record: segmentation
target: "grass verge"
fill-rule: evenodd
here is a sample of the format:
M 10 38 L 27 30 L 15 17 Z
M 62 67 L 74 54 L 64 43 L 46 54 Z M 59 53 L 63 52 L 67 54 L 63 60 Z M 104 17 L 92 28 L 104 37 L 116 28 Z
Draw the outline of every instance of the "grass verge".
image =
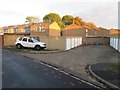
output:
M 6 49 L 11 51 L 22 52 L 26 52 L 37 51 L 37 50 L 29 48 L 26 48 L 18 49 L 14 46 L 9 46 L 11 47 L 5 47 L 2 49 Z M 49 51 L 47 52 L 52 51 L 59 51 L 56 49 L 43 49 L 45 50 L 41 50 L 38 52 L 43 51 Z
M 116 64 L 112 64 L 110 69 L 114 72 L 120 74 L 120 63 Z

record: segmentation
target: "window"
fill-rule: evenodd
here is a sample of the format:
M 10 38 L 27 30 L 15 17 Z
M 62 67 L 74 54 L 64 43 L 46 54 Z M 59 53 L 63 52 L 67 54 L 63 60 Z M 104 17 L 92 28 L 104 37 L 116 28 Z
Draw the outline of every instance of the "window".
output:
M 45 32 L 45 28 L 41 28 L 41 32 Z
M 23 41 L 27 42 L 27 38 L 23 38 Z
M 88 29 L 86 29 L 86 34 L 88 31 Z
M 29 33 L 30 32 L 30 28 L 28 26 L 25 30 L 26 33 Z
M 21 42 L 22 38 L 22 37 L 20 37 L 19 39 Z
M 37 31 L 40 31 L 42 29 L 39 27 L 38 26 Z
M 15 29 L 11 29 L 11 32 L 14 33 L 15 33 Z
M 4 33 L 8 33 L 8 29 L 4 29 Z
M 23 32 L 26 32 L 26 29 L 23 28 Z
M 16 34 L 18 32 L 18 28 L 16 28 L 15 30 Z
M 45 29 L 42 27 L 40 27 L 36 30 L 40 32 L 45 32 Z
M 28 42 L 32 42 L 33 44 L 33 40 L 29 39 L 28 38 Z
M 88 37 L 88 29 L 86 29 L 86 37 Z
M 60 35 L 63 36 L 63 31 L 62 32 L 61 30 Z

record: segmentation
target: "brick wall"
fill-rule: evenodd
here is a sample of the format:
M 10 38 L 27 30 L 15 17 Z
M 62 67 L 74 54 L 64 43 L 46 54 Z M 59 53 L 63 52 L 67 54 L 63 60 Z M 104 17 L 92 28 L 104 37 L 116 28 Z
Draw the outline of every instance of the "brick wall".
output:
M 96 37 L 103 36 L 108 37 L 109 35 L 109 31 L 107 30 L 96 30 Z
M 45 32 L 36 31 L 32 31 L 30 36 L 33 37 L 48 36 L 60 36 L 60 32 L 62 31 L 59 30 L 50 29 L 48 30 L 43 31 Z
M 60 35 L 61 31 L 59 30 L 50 29 L 49 32 L 49 36 L 60 36 L 61 34 Z
M 16 39 L 19 37 L 30 36 L 27 34 L 4 34 L 4 44 L 2 45 L 7 46 L 15 46 Z
M 0 47 L 3 46 L 4 40 L 3 39 L 3 35 L 0 35 Z
M 38 36 L 36 37 L 43 36 L 48 36 L 49 35 L 49 31 L 47 30 L 43 31 L 45 32 L 36 31 L 32 31 L 30 35 L 31 37 L 35 37 Z
M 96 44 L 96 42 L 97 40 L 99 44 L 109 44 L 110 42 L 110 38 L 108 37 L 86 37 L 85 39 L 84 37 L 84 42 L 82 43 L 87 44 Z
M 66 30 L 62 30 L 62 34 L 61 32 L 62 36 L 80 36 L 85 37 L 86 36 L 86 32 L 85 28 L 76 28 L 78 29 Z

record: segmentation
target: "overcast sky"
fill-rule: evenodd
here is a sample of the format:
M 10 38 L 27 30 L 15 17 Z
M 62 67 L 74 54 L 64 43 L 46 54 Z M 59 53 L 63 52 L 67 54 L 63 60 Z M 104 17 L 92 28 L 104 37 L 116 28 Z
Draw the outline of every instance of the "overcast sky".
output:
M 25 22 L 25 18 L 28 16 L 36 16 L 40 17 L 40 18 L 42 22 L 42 18 L 47 14 L 53 12 L 58 13 L 62 18 L 62 16 L 67 14 L 68 15 L 79 16 L 84 20 L 87 22 L 93 22 L 97 25 L 95 26 L 99 26 L 107 28 L 118 28 L 118 1 L 120 0 L 0 0 L 0 27 L 5 26 L 18 24 L 22 24 Z

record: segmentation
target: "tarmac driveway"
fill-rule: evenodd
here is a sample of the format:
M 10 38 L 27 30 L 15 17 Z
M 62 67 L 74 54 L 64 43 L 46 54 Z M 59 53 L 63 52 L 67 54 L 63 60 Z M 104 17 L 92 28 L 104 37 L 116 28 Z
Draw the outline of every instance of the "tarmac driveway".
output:
M 31 58 L 36 59 L 36 60 L 46 62 L 50 64 L 55 65 L 63 69 L 68 72 L 70 72 L 76 75 L 89 81 L 95 81 L 92 79 L 91 78 L 86 71 L 86 69 L 85 69 L 87 65 L 91 65 L 91 64 L 104 62 L 107 63 L 114 62 L 118 62 L 118 54 L 120 55 L 118 52 L 109 46 L 103 45 L 95 46 L 97 45 L 93 45 L 91 46 L 81 46 L 77 48 L 70 50 L 66 52 L 55 53 L 47 54 L 33 54 L 21 53 L 22 55 L 27 56 Z
M 15 54 L 17 53 L 12 53 L 11 51 L 7 51 L 3 50 L 3 54 L 2 67 L 2 87 L 5 88 L 91 88 L 97 90 L 99 90 L 90 84 L 84 82 L 80 80 L 74 78 L 57 70 L 55 70 L 49 67 L 34 61 L 33 60 L 33 59 L 28 58 L 21 55 Z

